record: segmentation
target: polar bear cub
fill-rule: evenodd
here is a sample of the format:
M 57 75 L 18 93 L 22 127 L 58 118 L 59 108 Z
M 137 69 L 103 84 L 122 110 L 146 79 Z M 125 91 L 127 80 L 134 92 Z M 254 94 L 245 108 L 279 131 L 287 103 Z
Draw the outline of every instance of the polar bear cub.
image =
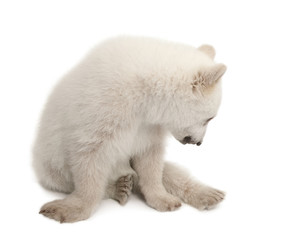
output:
M 215 52 L 212 46 L 206 45 L 196 48 L 187 45 L 140 37 L 117 37 L 101 43 L 90 52 L 82 62 L 78 65 L 58 83 L 48 100 L 42 115 L 38 132 L 33 151 L 33 165 L 41 185 L 48 189 L 68 193 L 66 198 L 47 203 L 40 210 L 41 214 L 61 222 L 74 222 L 89 218 L 94 208 L 104 198 L 113 198 L 124 204 L 131 192 L 140 192 L 144 197 L 148 205 L 159 211 L 170 211 L 179 208 L 182 201 L 200 209 L 210 209 L 224 198 L 223 192 L 202 184 L 192 179 L 181 168 L 163 161 L 164 143 L 167 134 L 171 133 L 177 140 L 184 144 L 201 145 L 209 121 L 215 117 L 221 101 L 221 78 L 226 70 L 226 65 L 213 62 Z

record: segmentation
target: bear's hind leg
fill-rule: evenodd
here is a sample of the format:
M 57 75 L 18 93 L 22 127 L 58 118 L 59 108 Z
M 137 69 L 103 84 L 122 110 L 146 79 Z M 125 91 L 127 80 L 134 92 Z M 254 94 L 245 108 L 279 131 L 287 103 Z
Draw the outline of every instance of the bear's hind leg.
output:
M 64 199 L 52 201 L 46 204 L 41 208 L 40 213 L 45 216 L 61 222 L 75 222 L 89 218 L 94 208 L 103 198 L 110 170 L 110 164 L 103 164 L 108 161 L 105 159 L 97 158 L 97 156 L 103 156 L 96 151 L 88 151 L 90 152 L 79 153 L 74 156 L 77 158 L 72 161 L 71 170 L 75 188 L 73 192 Z
M 118 178 L 116 182 L 112 182 L 108 184 L 106 191 L 106 194 L 104 198 L 106 199 L 110 198 L 115 200 L 119 202 L 121 205 L 125 205 L 128 199 L 132 192 L 134 183 L 134 176 L 131 174 L 127 174 L 129 175 L 122 176 Z

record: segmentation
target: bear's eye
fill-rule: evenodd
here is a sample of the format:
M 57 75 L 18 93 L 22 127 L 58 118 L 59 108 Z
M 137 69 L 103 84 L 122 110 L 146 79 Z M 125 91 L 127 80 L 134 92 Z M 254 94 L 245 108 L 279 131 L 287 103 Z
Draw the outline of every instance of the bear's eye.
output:
M 204 124 L 205 125 L 207 125 L 209 121 L 210 121 L 215 117 L 210 117 L 212 118 L 207 119 Z

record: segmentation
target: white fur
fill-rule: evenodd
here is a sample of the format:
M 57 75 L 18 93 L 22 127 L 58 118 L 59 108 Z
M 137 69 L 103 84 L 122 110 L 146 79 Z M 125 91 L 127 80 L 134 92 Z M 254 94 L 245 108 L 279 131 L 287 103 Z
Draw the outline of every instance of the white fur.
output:
M 220 103 L 221 94 L 220 79 L 225 71 L 224 65 L 213 63 L 214 49 L 206 45 L 198 49 L 190 46 L 146 38 L 126 37 L 119 37 L 105 41 L 92 50 L 86 58 L 58 83 L 48 100 L 41 119 L 39 131 L 34 148 L 34 166 L 41 184 L 48 189 L 71 193 L 67 198 L 49 203 L 43 206 L 40 212 L 49 217 L 62 222 L 72 222 L 88 218 L 95 205 L 104 197 L 115 197 L 116 182 L 120 177 L 131 174 L 136 186 L 144 196 L 150 206 L 161 211 L 172 210 L 180 206 L 179 196 L 183 201 L 184 195 L 180 193 L 180 189 L 188 186 L 180 182 L 176 187 L 169 172 L 162 159 L 165 135 L 170 131 L 180 142 L 186 136 L 191 136 L 193 143 L 202 142 L 206 129 L 206 120 L 215 116 Z M 179 173 L 184 183 L 186 178 Z M 132 169 L 129 163 L 132 158 Z M 198 185 L 193 181 L 191 186 Z

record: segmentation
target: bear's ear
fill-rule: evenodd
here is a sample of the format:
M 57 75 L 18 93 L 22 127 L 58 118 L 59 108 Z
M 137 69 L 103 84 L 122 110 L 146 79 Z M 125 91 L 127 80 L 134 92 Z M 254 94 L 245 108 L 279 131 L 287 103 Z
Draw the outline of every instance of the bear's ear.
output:
M 216 52 L 215 54 L 215 50 L 213 46 L 209 45 L 204 44 L 206 45 L 202 45 L 197 49 L 199 50 L 207 55 L 213 60 L 215 56 Z
M 227 68 L 226 67 L 224 64 L 214 64 L 214 65 L 207 67 L 206 67 L 202 69 L 194 76 L 193 87 L 203 87 L 205 88 L 210 86 L 217 82 L 224 74 L 225 73 Z

